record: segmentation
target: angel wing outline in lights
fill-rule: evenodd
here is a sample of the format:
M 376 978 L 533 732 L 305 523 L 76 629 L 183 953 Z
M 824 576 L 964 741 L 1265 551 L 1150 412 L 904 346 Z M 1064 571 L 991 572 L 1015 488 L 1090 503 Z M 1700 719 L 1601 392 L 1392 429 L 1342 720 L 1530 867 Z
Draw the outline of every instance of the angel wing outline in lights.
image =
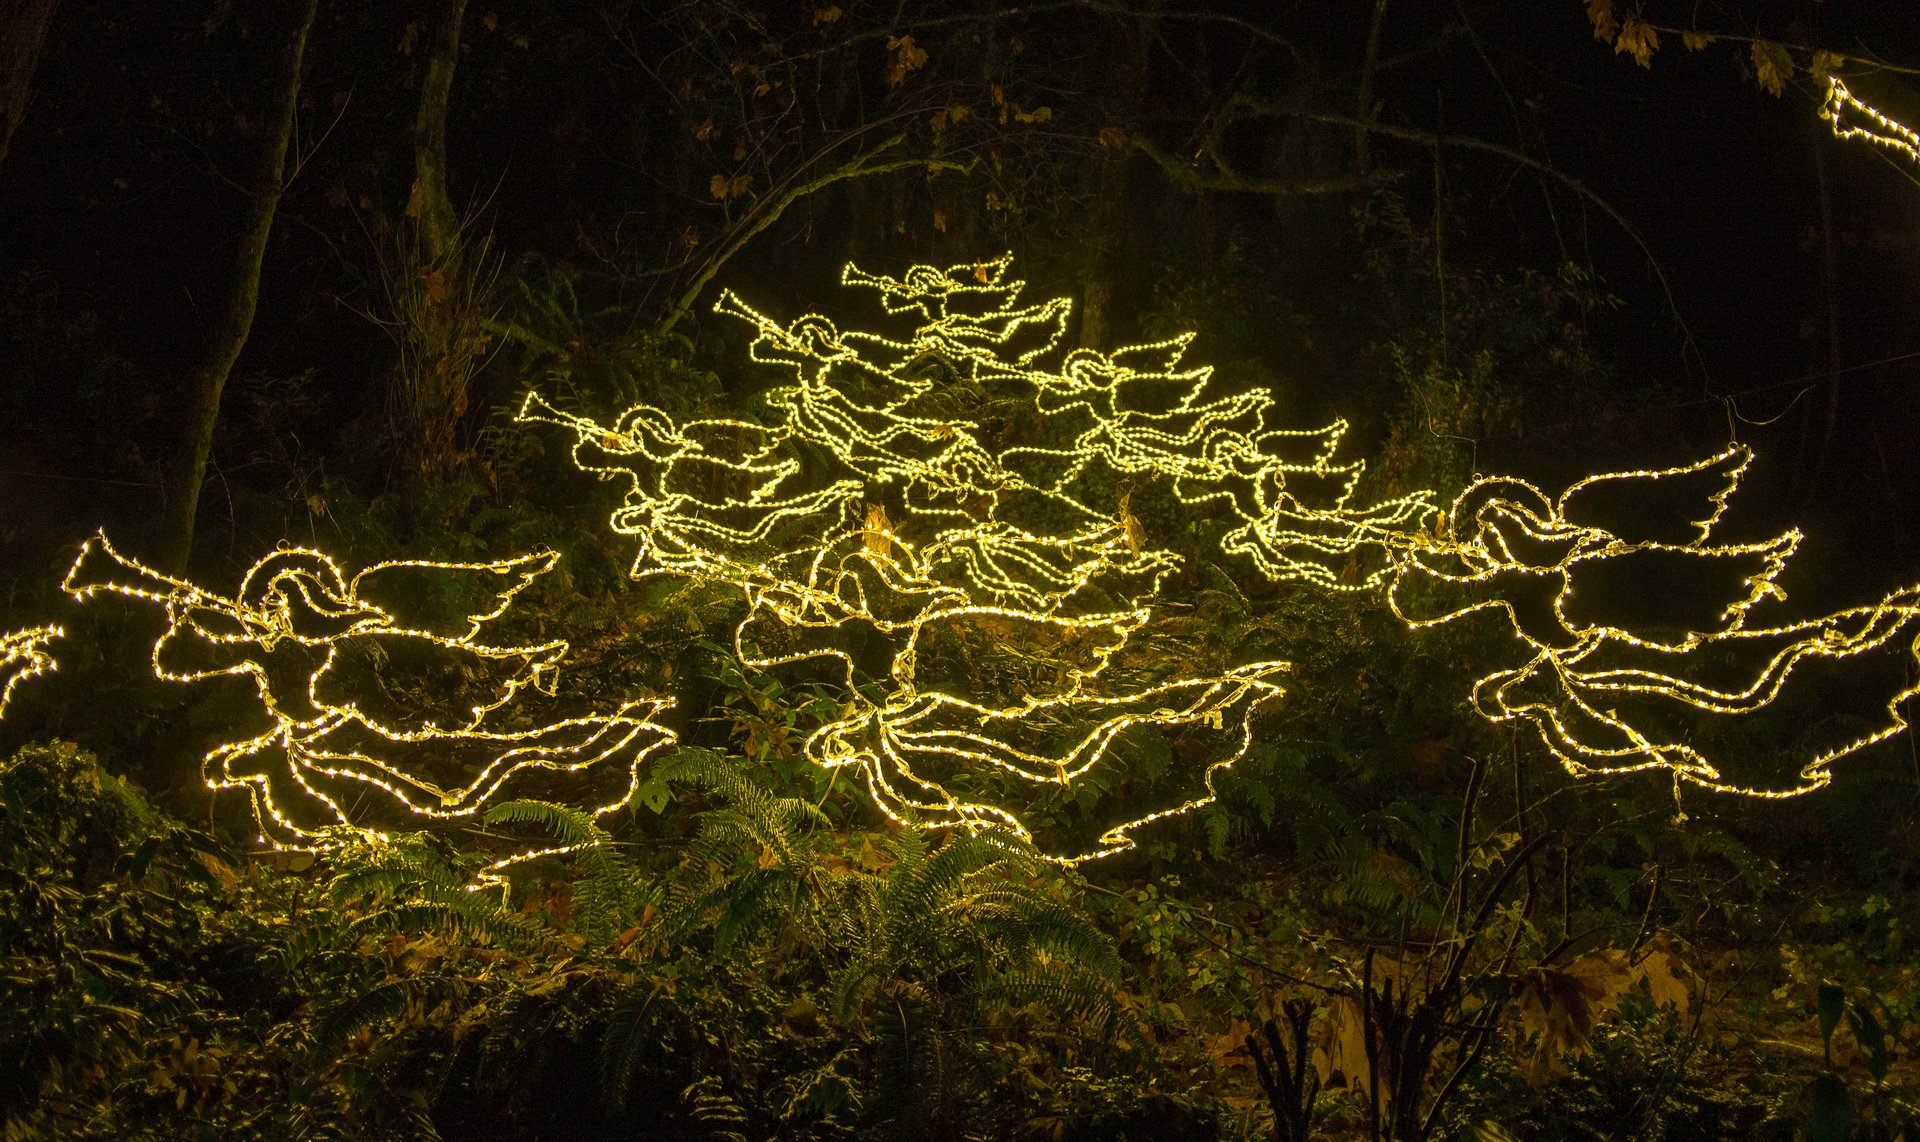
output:
M 18 686 L 28 680 L 56 669 L 56 661 L 46 647 L 50 642 L 65 635 L 63 629 L 56 625 L 43 625 L 0 633 L 0 718 L 4 716 Z
M 572 430 L 578 465 L 627 485 L 612 528 L 639 541 L 633 575 L 673 574 L 739 584 L 750 606 L 733 644 L 741 663 L 758 670 L 813 658 L 835 664 L 849 696 L 844 714 L 807 737 L 805 755 L 828 769 L 857 768 L 877 806 L 894 817 L 933 827 L 1002 828 L 1042 844 L 1022 812 L 981 790 L 1068 797 L 1106 766 L 1135 727 L 1215 732 L 1216 753 L 1179 796 L 1104 825 L 1093 839 L 1047 853 L 1068 864 L 1131 848 L 1140 825 L 1210 802 L 1214 775 L 1245 753 L 1254 708 L 1278 694 L 1283 662 L 1221 664 L 1174 675 L 1144 667 L 1136 634 L 1154 621 L 1161 585 L 1181 557 L 1155 542 L 1129 505 L 1135 489 L 1157 482 L 1194 514 L 1224 514 L 1222 549 L 1251 557 L 1269 576 L 1355 591 L 1379 585 L 1392 571 L 1386 550 L 1412 542 L 1434 509 L 1423 492 L 1364 509 L 1351 503 L 1361 464 L 1333 462 L 1344 424 L 1303 433 L 1269 427 L 1273 398 L 1264 392 L 1216 393 L 1210 368 L 1183 365 L 1187 337 L 1105 353 L 1064 347 L 1069 301 L 1023 304 L 1007 258 L 943 269 L 918 265 L 898 279 L 846 269 L 844 284 L 878 291 L 885 312 L 917 323 L 906 337 L 842 329 L 818 314 L 781 324 L 726 292 L 715 307 L 754 325 L 753 360 L 785 370 L 792 381 L 764 393 L 758 417 L 685 420 L 641 404 L 605 426 L 529 394 L 520 417 Z M 979 678 L 928 679 L 927 643 L 1031 638 L 1048 647 L 1054 673 L 1036 688 Z M 852 647 L 877 637 L 885 648 L 862 668 Z M 1357 582 L 1346 571 L 1369 550 L 1383 555 Z
M 1547 748 L 1573 776 L 1668 769 L 1677 781 L 1724 793 L 1769 798 L 1795 796 L 1830 783 L 1832 762 L 1907 728 L 1901 706 L 1920 690 L 1905 679 L 1913 620 L 1920 615 L 1920 587 L 1902 588 L 1873 603 L 1813 618 L 1764 621 L 1762 615 L 1786 599 L 1776 581 L 1802 538 L 1796 530 L 1751 543 L 1716 542 L 1713 533 L 1751 458 L 1747 448 L 1736 445 L 1702 462 L 1669 469 L 1626 471 L 1586 477 L 1552 500 L 1531 484 L 1508 478 L 1483 478 L 1461 493 L 1447 517 L 1449 540 L 1411 558 L 1389 589 L 1389 605 L 1412 628 L 1435 626 L 1485 611 L 1501 615 L 1524 650 L 1524 662 L 1480 677 L 1472 687 L 1474 707 L 1491 721 L 1531 723 Z M 1800 674 L 1868 658 L 1888 659 L 1891 697 L 1863 730 L 1856 723 L 1831 744 L 1811 746 L 1790 777 L 1763 784 L 1729 777 L 1718 762 L 1695 744 L 1700 719 L 1732 721 L 1770 707 Z M 1616 613 L 1640 611 L 1640 621 L 1628 623 Z M 1704 504 L 1705 516 L 1674 509 Z
M 160 604 L 168 625 L 151 650 L 154 674 L 165 681 L 192 682 L 228 677 L 249 681 L 266 717 L 264 732 L 216 745 L 202 760 L 208 786 L 248 790 L 264 843 L 280 848 L 317 849 L 388 838 L 390 830 L 437 821 L 475 821 L 490 803 L 567 786 L 565 800 L 604 813 L 629 801 L 643 760 L 675 741 L 673 732 L 653 719 L 671 704 L 658 698 L 627 701 L 613 712 L 540 721 L 525 710 L 532 699 L 553 697 L 567 643 L 497 644 L 483 639 L 484 627 L 505 615 L 517 596 L 558 561 L 551 551 L 488 563 L 397 561 L 376 564 L 349 576 L 330 557 L 309 548 L 282 547 L 252 565 L 231 597 L 162 573 L 116 551 L 102 532 L 85 542 L 62 587 L 82 602 L 103 592 Z M 402 617 L 409 604 L 450 585 L 448 576 L 492 598 L 478 610 L 413 622 Z M 478 883 L 498 882 L 500 870 L 522 859 L 571 851 L 563 846 L 511 853 L 484 869 Z M 409 674 L 424 677 L 429 686 L 397 686 Z

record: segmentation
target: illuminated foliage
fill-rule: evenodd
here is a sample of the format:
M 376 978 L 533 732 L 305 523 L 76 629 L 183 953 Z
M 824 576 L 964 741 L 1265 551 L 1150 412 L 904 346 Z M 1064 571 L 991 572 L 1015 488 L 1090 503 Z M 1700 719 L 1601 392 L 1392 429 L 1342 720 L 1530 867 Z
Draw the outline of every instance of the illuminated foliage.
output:
M 1695 743 L 1700 715 L 1731 719 L 1758 713 L 1779 698 L 1796 669 L 1905 650 L 1899 639 L 1920 611 L 1920 588 L 1903 588 L 1877 602 L 1816 618 L 1765 622 L 1760 615 L 1786 594 L 1775 582 L 1801 539 L 1797 530 L 1754 543 L 1714 543 L 1712 534 L 1751 457 L 1737 445 L 1707 460 L 1679 468 L 1611 473 L 1580 479 L 1554 500 L 1523 480 L 1482 478 L 1459 496 L 1448 517 L 1447 539 L 1412 560 L 1391 587 L 1389 604 L 1412 627 L 1430 626 L 1489 609 L 1503 615 L 1527 654 L 1524 663 L 1484 675 L 1473 684 L 1474 706 L 1490 720 L 1530 722 L 1549 750 L 1576 776 L 1666 768 L 1679 780 L 1717 791 L 1765 797 L 1790 796 L 1829 783 L 1831 762 L 1906 728 L 1899 707 L 1917 688 L 1902 684 L 1885 705 L 1885 720 L 1838 743 L 1817 748 L 1792 777 L 1763 786 L 1730 778 Z
M 54 670 L 57 664 L 46 648 L 48 643 L 64 634 L 60 627 L 47 625 L 0 633 L 0 717 L 4 715 L 16 687 L 23 681 Z
M 882 811 L 923 825 L 1006 829 L 1042 845 L 1019 806 L 1068 795 L 1115 757 L 1128 730 L 1211 729 L 1216 759 L 1169 802 L 1128 808 L 1089 844 L 1060 846 L 1053 858 L 1068 863 L 1129 848 L 1140 825 L 1211 801 L 1213 775 L 1245 752 L 1253 709 L 1279 692 L 1277 661 L 1167 674 L 1142 662 L 1140 637 L 1179 555 L 1154 539 L 1133 509 L 1134 493 L 1159 485 L 1186 514 L 1225 517 L 1222 551 L 1249 557 L 1267 576 L 1356 591 L 1384 583 L 1392 562 L 1382 556 L 1434 511 L 1423 492 L 1366 508 L 1350 502 L 1363 465 L 1332 460 L 1344 423 L 1309 432 L 1271 428 L 1266 392 L 1218 393 L 1207 368 L 1182 366 L 1187 337 L 1105 353 L 1064 347 L 1069 301 L 1023 304 L 1007 258 L 949 268 L 915 267 L 898 280 L 848 268 L 845 283 L 877 291 L 888 315 L 915 323 L 905 338 L 841 329 L 817 314 L 782 325 L 726 293 L 717 308 L 755 325 L 754 360 L 790 371 L 793 383 L 769 391 L 763 419 L 677 420 L 642 404 L 605 426 L 528 396 L 521 417 L 573 429 L 580 467 L 628 485 L 611 525 L 640 542 L 633 575 L 671 574 L 739 583 L 751 607 L 733 647 L 743 664 L 760 668 L 811 659 L 836 663 L 850 701 L 804 741 L 805 756 L 828 769 L 856 768 Z M 928 643 L 963 644 L 975 635 L 1004 656 L 1048 664 L 1046 679 L 928 678 Z M 885 642 L 884 664 L 858 661 L 854 648 L 872 633 Z
M 85 543 L 63 586 L 82 601 L 102 591 L 157 603 L 166 611 L 167 629 L 153 645 L 153 671 L 162 680 L 187 682 L 233 677 L 249 681 L 267 719 L 264 731 L 215 746 L 202 763 L 210 787 L 248 789 L 265 843 L 302 848 L 387 839 L 387 830 L 437 820 L 474 820 L 491 802 L 564 788 L 567 799 L 610 811 L 630 798 L 642 760 L 673 741 L 673 733 L 650 719 L 669 703 L 652 699 L 629 700 L 613 713 L 542 720 L 524 710 L 538 696 L 552 697 L 567 643 L 557 640 L 531 645 L 495 644 L 481 635 L 557 557 L 550 551 L 492 563 L 400 561 L 377 564 L 348 577 L 331 559 L 313 549 L 283 548 L 254 563 L 231 598 L 156 571 L 120 553 L 101 534 Z M 425 601 L 475 591 L 486 601 L 481 607 L 437 616 Z M 522 852 L 497 861 L 486 873 L 535 854 Z

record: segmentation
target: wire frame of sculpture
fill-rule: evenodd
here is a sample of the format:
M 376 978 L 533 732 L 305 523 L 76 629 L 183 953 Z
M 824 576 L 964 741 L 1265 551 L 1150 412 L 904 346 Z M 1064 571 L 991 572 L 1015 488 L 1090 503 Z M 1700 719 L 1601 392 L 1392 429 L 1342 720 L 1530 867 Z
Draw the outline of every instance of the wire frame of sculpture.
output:
M 552 697 L 567 643 L 555 640 L 529 645 L 491 643 L 482 635 L 558 557 L 550 551 L 491 563 L 399 561 L 376 564 L 349 576 L 324 553 L 284 547 L 255 562 L 231 597 L 159 572 L 119 553 L 102 533 L 86 542 L 62 585 L 77 600 L 107 592 L 160 605 L 168 625 L 151 650 L 154 675 L 174 683 L 234 678 L 249 683 L 263 717 L 263 730 L 216 745 L 203 760 L 210 787 L 247 789 L 266 844 L 307 849 L 387 839 L 391 830 L 441 822 L 475 822 L 488 805 L 521 796 L 560 800 L 604 813 L 631 798 L 643 760 L 675 739 L 655 718 L 669 703 L 651 698 L 625 702 L 612 713 L 546 718 L 532 708 Z M 513 861 L 571 849 L 563 846 L 516 851 L 484 870 L 483 883 Z M 435 614 L 432 599 L 483 597 L 478 609 Z
M 1144 651 L 1164 580 L 1181 562 L 1135 513 L 1135 492 L 1165 488 L 1184 515 L 1218 517 L 1222 552 L 1247 557 L 1268 576 L 1349 591 L 1379 586 L 1391 573 L 1390 549 L 1408 544 L 1435 510 L 1423 492 L 1363 508 L 1352 501 L 1362 465 L 1334 461 L 1344 424 L 1304 432 L 1270 427 L 1273 399 L 1264 391 L 1220 392 L 1207 368 L 1184 365 L 1187 337 L 1105 353 L 1064 347 L 1070 305 L 1063 298 L 1026 305 L 1004 259 L 949 268 L 915 267 L 899 279 L 846 270 L 845 284 L 877 291 L 886 314 L 915 326 L 904 336 L 842 330 L 818 314 L 781 324 L 725 293 L 716 308 L 754 325 L 753 359 L 785 371 L 792 381 L 764 393 L 757 417 L 678 420 L 657 407 L 635 406 L 606 426 L 530 395 L 521 416 L 573 430 L 579 466 L 627 485 L 611 525 L 639 543 L 633 575 L 672 574 L 739 584 L 750 606 L 733 645 L 742 664 L 761 669 L 813 659 L 835 663 L 848 696 L 843 713 L 806 737 L 804 754 L 826 768 L 856 770 L 883 812 L 923 826 L 1010 830 L 1065 864 L 1126 850 L 1143 824 L 1210 802 L 1215 775 L 1245 753 L 1255 708 L 1279 694 L 1284 663 L 1155 664 Z M 1120 764 L 1134 732 L 1212 735 L 1210 759 L 1156 803 L 1119 807 L 1089 840 L 1037 835 L 1032 819 Z M 1044 678 L 982 678 L 986 659 L 1045 663 Z M 929 676 L 933 660 L 972 664 L 950 677 Z

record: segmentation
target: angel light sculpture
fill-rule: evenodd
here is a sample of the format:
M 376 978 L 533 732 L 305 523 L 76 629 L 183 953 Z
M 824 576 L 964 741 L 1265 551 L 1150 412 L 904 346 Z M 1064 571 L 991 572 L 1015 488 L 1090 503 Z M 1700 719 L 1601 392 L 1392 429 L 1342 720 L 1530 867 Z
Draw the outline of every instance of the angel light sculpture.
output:
M 809 661 L 829 663 L 847 697 L 840 714 L 813 729 L 801 748 L 819 766 L 856 771 L 881 811 L 919 826 L 1009 830 L 1065 864 L 1129 849 L 1141 825 L 1210 802 L 1215 775 L 1245 753 L 1255 708 L 1278 695 L 1283 662 L 1174 662 L 1140 636 L 1156 622 L 1161 585 L 1182 559 L 1136 515 L 1134 496 L 1159 496 L 1175 516 L 1218 519 L 1222 550 L 1250 557 L 1266 575 L 1351 590 L 1379 585 L 1392 570 L 1386 550 L 1406 543 L 1433 511 L 1423 492 L 1364 509 L 1350 502 L 1362 466 L 1332 460 L 1344 424 L 1306 433 L 1271 429 L 1265 392 L 1217 393 L 1209 369 L 1182 366 L 1187 338 L 1107 352 L 1063 349 L 1069 302 L 1022 303 L 1006 259 L 942 269 L 916 266 L 899 280 L 847 269 L 844 283 L 877 291 L 886 313 L 914 324 L 906 337 L 844 330 L 817 314 L 783 325 L 725 293 L 716 308 L 754 325 L 753 359 L 789 372 L 791 382 L 765 392 L 757 417 L 681 420 L 642 404 L 606 426 L 529 394 L 520 416 L 573 430 L 577 464 L 627 486 L 611 525 L 639 542 L 633 576 L 668 574 L 739 584 L 748 606 L 732 649 L 749 669 Z M 1168 737 L 1205 758 L 1122 798 L 1081 797 L 1165 756 Z M 1094 818 L 1078 831 L 1060 823 L 1069 802 Z
M 1714 531 L 1751 458 L 1738 444 L 1705 461 L 1671 469 L 1609 473 L 1580 479 L 1554 500 L 1523 480 L 1484 478 L 1462 492 L 1447 517 L 1446 539 L 1412 555 L 1388 591 L 1393 610 L 1416 629 L 1489 612 L 1501 617 L 1521 648 L 1520 661 L 1479 678 L 1472 688 L 1474 706 L 1491 721 L 1528 723 L 1573 776 L 1667 769 L 1678 783 L 1758 797 L 1785 797 L 1819 788 L 1832 780 L 1831 763 L 1907 727 L 1900 706 L 1920 690 L 1911 680 L 1913 621 L 1920 616 L 1920 587 L 1905 587 L 1872 604 L 1805 619 L 1772 617 L 1786 597 L 1776 581 L 1802 538 L 1796 530 L 1755 542 L 1715 542 Z M 1817 713 L 1805 719 L 1782 718 L 1779 703 L 1795 687 L 1818 695 Z M 1730 777 L 1701 744 L 1717 732 L 1748 773 Z M 1785 724 L 1791 740 L 1768 741 Z
M 652 699 L 628 700 L 614 712 L 562 718 L 538 716 L 534 709 L 552 696 L 567 643 L 556 640 L 525 646 L 488 641 L 482 630 L 505 614 L 517 596 L 558 561 L 551 551 L 488 563 L 401 561 L 377 564 L 349 576 L 326 555 L 304 548 L 281 548 L 253 564 L 231 598 L 157 571 L 115 550 L 102 533 L 86 542 L 62 586 L 81 601 L 104 592 L 159 604 L 168 623 L 152 650 L 153 671 L 161 679 L 183 683 L 230 677 L 249 682 L 265 717 L 262 732 L 219 744 L 204 757 L 204 775 L 211 788 L 246 788 L 265 844 L 302 850 L 386 838 L 389 830 L 440 821 L 475 821 L 489 804 L 522 796 L 558 800 L 604 812 L 628 802 L 644 759 L 674 741 L 672 732 L 652 719 L 670 703 Z M 483 883 L 511 862 L 567 848 L 514 852 L 484 871 Z M 484 600 L 477 608 L 441 606 L 434 601 L 477 596 Z

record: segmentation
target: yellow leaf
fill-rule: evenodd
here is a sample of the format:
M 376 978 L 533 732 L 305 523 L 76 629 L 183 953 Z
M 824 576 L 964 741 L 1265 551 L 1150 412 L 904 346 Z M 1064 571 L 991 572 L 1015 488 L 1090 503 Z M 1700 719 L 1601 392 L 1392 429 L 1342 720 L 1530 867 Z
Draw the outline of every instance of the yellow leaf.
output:
M 404 210 L 405 217 L 419 219 L 423 207 L 424 199 L 424 193 L 420 183 L 416 180 L 412 185 L 407 203 Z
M 1786 81 L 1793 73 L 1793 64 L 1785 47 L 1779 43 L 1766 41 L 1755 41 L 1752 45 L 1751 52 L 1756 81 L 1761 88 L 1778 97 L 1783 94 Z
M 1651 25 L 1639 20 L 1629 19 L 1622 28 L 1614 44 L 1615 53 L 1629 53 L 1642 68 L 1650 68 L 1652 54 L 1658 48 L 1658 35 Z
M 704 142 L 711 137 L 715 129 L 713 119 L 709 117 L 694 131 L 696 140 Z
M 1036 108 L 1030 112 L 1021 110 L 1016 106 L 1014 112 L 1014 118 L 1018 121 L 1024 123 L 1036 123 L 1049 121 L 1052 112 L 1049 107 L 1043 106 Z
M 1836 53 L 1821 50 L 1814 53 L 1810 67 L 1810 71 L 1817 76 L 1825 77 L 1836 72 L 1844 61 L 1844 57 Z
M 482 19 L 482 24 L 485 29 L 490 32 L 497 30 L 499 22 L 498 14 L 490 11 L 485 14 Z
M 1696 31 L 1689 30 L 1682 32 L 1682 44 L 1688 51 L 1697 52 L 1702 50 L 1716 40 L 1716 36 Z
M 445 303 L 447 296 L 447 286 L 444 271 L 437 269 L 422 271 L 420 278 L 427 301 L 432 304 Z
M 928 59 L 927 53 L 916 45 L 911 35 L 897 37 L 888 37 L 887 49 L 895 53 L 888 74 L 889 86 L 899 87 L 909 74 L 925 65 Z
M 1144 527 L 1130 509 L 1131 487 L 1120 493 L 1117 510 L 1117 517 L 1132 553 L 1138 555 L 1144 547 L 1145 536 Z
M 1595 37 L 1603 41 L 1613 41 L 1618 30 L 1618 24 L 1613 14 L 1611 0 L 1585 0 L 1588 17 L 1593 27 Z
M 710 179 L 709 190 L 713 198 L 722 201 L 737 197 L 745 192 L 750 181 L 750 176 L 745 174 L 736 175 L 731 177 L 716 174 Z
M 876 503 L 867 503 L 866 508 L 866 521 L 864 541 L 866 550 L 871 554 L 881 557 L 890 557 L 891 547 L 889 536 L 890 521 L 884 505 Z
M 842 9 L 837 4 L 823 8 L 816 8 L 812 10 L 813 25 L 829 24 L 837 22 L 843 15 Z
M 1102 149 L 1115 152 L 1124 152 L 1130 147 L 1130 137 L 1124 129 L 1113 126 L 1101 128 L 1098 137 L 1098 143 Z
M 936 230 L 943 233 L 946 232 L 948 227 L 946 217 L 942 211 L 936 210 L 933 214 L 933 225 Z

